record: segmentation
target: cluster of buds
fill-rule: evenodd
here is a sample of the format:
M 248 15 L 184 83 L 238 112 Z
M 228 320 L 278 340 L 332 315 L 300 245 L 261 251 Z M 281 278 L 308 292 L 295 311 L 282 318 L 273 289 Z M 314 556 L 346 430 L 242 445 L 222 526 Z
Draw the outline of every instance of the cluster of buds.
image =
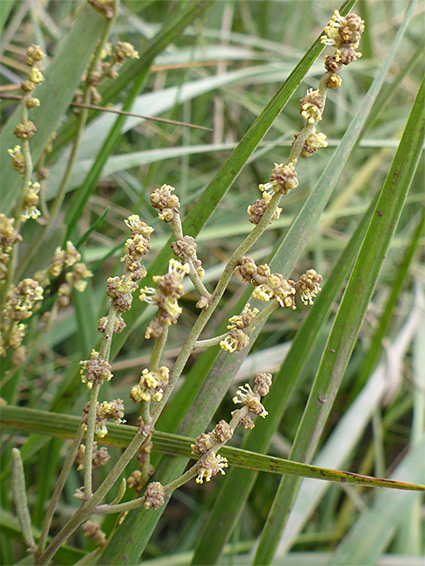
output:
M 85 537 L 88 537 L 96 543 L 100 547 L 104 547 L 106 544 L 106 538 L 105 534 L 101 529 L 99 524 L 93 521 L 86 521 L 81 527 L 82 530 Z
M 107 282 L 107 289 L 106 293 L 110 298 L 112 304 L 119 314 L 119 319 L 116 325 L 116 332 L 120 332 L 124 327 L 124 323 L 121 319 L 121 313 L 128 311 L 131 307 L 134 292 L 137 288 L 137 282 L 146 275 L 146 271 L 141 262 L 142 257 L 150 250 L 150 235 L 153 229 L 145 224 L 137 215 L 131 215 L 125 222 L 132 232 L 125 244 L 126 253 L 120 260 L 125 263 L 124 275 L 109 278 Z M 105 319 L 101 319 L 98 324 L 99 328 L 106 327 Z
M 112 19 L 114 16 L 114 4 L 113 0 L 88 0 L 89 4 L 99 13 L 106 19 Z
M 4 317 L 17 322 L 27 319 L 32 315 L 35 305 L 43 299 L 43 288 L 38 283 L 38 282 L 30 278 L 26 278 L 19 283 L 13 290 L 8 297 L 3 314 Z
M 103 438 L 108 434 L 107 421 L 111 420 L 116 424 L 121 424 L 125 422 L 124 417 L 124 405 L 122 399 L 117 399 L 110 402 L 105 401 L 101 403 L 96 402 L 96 416 L 95 433 L 99 438 Z M 83 414 L 82 423 L 86 427 L 90 403 L 88 401 L 83 409 Z
M 325 34 L 321 38 L 321 42 L 325 45 L 335 47 L 336 50 L 333 56 L 325 56 L 325 68 L 329 74 L 325 85 L 329 88 L 336 88 L 340 86 L 342 82 L 338 73 L 342 65 L 347 65 L 361 57 L 361 53 L 355 51 L 359 44 L 361 36 L 364 30 L 364 21 L 353 12 L 344 17 L 340 15 L 336 10 L 324 30 Z
M 12 166 L 14 170 L 21 174 L 25 174 L 25 160 L 20 145 L 16 145 L 13 149 L 8 149 L 8 153 L 12 160 Z
M 193 237 L 189 236 L 185 236 L 181 239 L 171 243 L 171 248 L 175 256 L 180 259 L 184 263 L 190 261 L 196 270 L 201 279 L 205 273 L 202 267 L 202 262 L 198 259 L 196 249 L 197 251 L 197 245 Z
M 22 237 L 19 235 L 14 227 L 14 220 L 1 213 L 0 216 L 0 285 L 6 277 L 8 262 L 9 264 L 10 253 L 14 244 L 21 241 Z
M 40 85 L 44 80 L 43 69 L 41 62 L 45 56 L 44 53 L 38 45 L 31 45 L 27 50 L 27 54 L 26 63 L 29 68 L 29 73 L 28 78 L 21 83 L 21 89 L 25 94 L 24 98 L 25 104 L 28 109 L 38 106 L 40 103 L 38 99 L 31 96 L 31 94 L 37 85 Z M 33 136 L 36 130 L 32 122 L 25 123 L 18 126 L 24 126 L 24 128 L 20 128 L 21 132 L 25 129 L 31 130 L 34 127 L 34 131 L 29 137 Z M 14 132 L 17 137 L 21 137 L 18 133 Z M 27 136 L 20 139 L 28 139 Z
M 191 445 L 192 450 L 194 454 L 202 455 L 211 450 L 225 443 L 232 438 L 234 431 L 226 421 L 221 420 L 210 433 L 202 433 L 195 439 L 195 443 Z
M 163 398 L 164 390 L 169 380 L 169 370 L 166 366 L 162 366 L 156 370 L 149 371 L 146 367 L 142 372 L 139 383 L 131 388 L 130 397 L 134 403 L 140 403 L 143 401 L 159 401 Z
M 142 221 L 138 215 L 131 215 L 125 222 L 131 233 L 125 244 L 126 253 L 120 260 L 125 263 L 125 268 L 126 272 L 133 281 L 137 281 L 143 278 L 146 274 L 146 270 L 141 264 L 142 257 L 151 249 L 150 240 L 150 235 L 155 230 Z
M 267 204 L 267 201 L 271 196 L 277 193 L 287 195 L 291 189 L 295 189 L 298 185 L 297 173 L 295 169 L 296 161 L 292 161 L 286 165 L 275 163 L 269 178 L 269 182 L 259 185 L 259 189 L 263 194 L 263 198 Z
M 40 184 L 37 182 L 31 183 L 30 181 L 24 195 L 23 204 L 23 208 L 20 220 L 23 222 L 30 218 L 35 219 L 41 215 L 41 213 L 37 207 L 39 200 Z
M 306 94 L 304 98 L 301 99 L 300 104 L 300 113 L 302 117 L 306 120 L 308 124 L 312 124 L 316 123 L 322 119 L 322 113 L 324 106 L 324 99 L 319 90 L 309 89 Z
M 268 414 L 261 402 L 262 397 L 265 397 L 269 392 L 272 381 L 272 375 L 268 373 L 258 373 L 255 379 L 253 390 L 247 382 L 244 386 L 239 387 L 232 401 L 236 404 L 240 403 L 246 407 L 248 411 L 260 416 L 264 418 Z
M 86 78 L 86 83 L 88 87 L 90 95 L 90 102 L 97 105 L 102 99 L 98 89 L 105 79 L 115 79 L 118 75 L 118 70 L 124 63 L 128 59 L 139 59 L 139 54 L 130 43 L 124 42 L 117 42 L 113 47 L 108 42 L 102 50 L 100 57 L 102 61 L 100 69 L 92 71 Z M 76 102 L 81 102 L 82 97 L 82 93 L 78 91 Z M 106 3 L 104 6 L 108 6 Z
M 127 480 L 127 486 L 132 489 L 134 489 L 139 493 L 142 491 L 143 487 L 143 481 L 142 472 L 139 470 L 134 470 L 130 475 Z
M 111 371 L 111 366 L 100 354 L 100 353 L 93 349 L 91 352 L 90 359 L 86 360 L 80 362 L 80 373 L 82 382 L 86 384 L 89 389 L 92 389 L 94 383 L 101 385 L 105 380 L 108 381 L 112 380 L 113 375 Z
M 271 195 L 265 190 L 261 199 L 256 199 L 253 205 L 248 206 L 247 212 L 250 217 L 249 221 L 257 226 L 264 214 L 271 200 Z M 281 207 L 276 207 L 275 211 L 269 223 L 279 218 L 282 211 Z M 261 185 L 260 187 L 265 187 L 265 185 Z
M 0 356 L 5 357 L 7 349 L 11 349 L 15 351 L 12 359 L 13 363 L 19 364 L 25 359 L 25 348 L 21 345 L 25 336 L 27 326 L 21 322 L 31 317 L 37 305 L 43 298 L 43 288 L 33 279 L 28 278 L 21 281 L 9 294 L 1 317 L 0 328 Z
M 242 330 L 251 326 L 255 318 L 259 311 L 257 308 L 251 309 L 249 302 L 244 308 L 241 314 L 233 316 L 229 320 L 229 324 L 227 327 L 229 331 L 225 339 L 220 342 L 220 348 L 230 353 L 241 350 L 249 344 L 249 336 Z
M 70 297 L 73 289 L 79 292 L 83 292 L 86 288 L 87 284 L 87 279 L 94 275 L 81 260 L 81 255 L 76 249 L 71 241 L 67 241 L 64 249 L 57 247 L 51 263 L 47 269 L 38 271 L 34 277 L 45 287 L 49 282 L 51 278 L 56 280 L 65 270 L 65 281 L 59 284 L 57 304 L 59 308 L 64 308 L 68 306 L 70 302 Z
M 165 490 L 161 483 L 157 482 L 151 482 L 147 487 L 142 499 L 144 504 L 145 509 L 150 509 L 154 510 L 157 509 L 164 504 Z
M 96 468 L 107 464 L 111 460 L 106 447 L 98 448 L 96 440 L 93 442 L 92 459 L 92 466 Z M 81 444 L 78 451 L 75 460 L 76 465 L 77 463 L 77 470 L 84 470 L 84 464 L 86 448 L 85 444 Z
M 150 431 L 146 437 L 142 445 L 136 454 L 136 457 L 139 463 L 140 470 L 141 468 L 142 470 L 146 462 L 149 462 L 151 452 L 153 445 L 151 438 L 152 438 L 152 431 Z
M 313 131 L 307 138 L 301 150 L 300 157 L 305 158 L 312 156 L 319 148 L 326 148 L 328 145 L 326 135 L 322 133 L 317 133 L 315 127 Z M 298 138 L 300 134 L 295 134 L 293 145 Z
M 304 304 L 313 304 L 312 300 L 320 290 L 320 285 L 322 278 L 314 269 L 310 269 L 301 277 L 299 281 L 287 280 L 279 273 L 271 273 L 270 267 L 266 264 L 257 266 L 252 258 L 246 257 L 242 257 L 239 261 L 239 272 L 242 278 L 252 284 L 255 288 L 253 293 L 253 297 L 262 301 L 269 301 L 275 298 L 281 307 L 296 309 L 295 296 L 299 295 Z
M 159 218 L 167 223 L 172 221 L 177 213 L 180 206 L 179 198 L 171 192 L 175 191 L 174 187 L 165 184 L 160 188 L 154 190 L 150 196 L 150 203 L 152 207 L 159 210 Z
M 166 324 L 168 326 L 176 323 L 183 309 L 178 304 L 178 300 L 183 294 L 183 277 L 189 273 L 190 269 L 188 264 L 183 264 L 174 259 L 170 259 L 168 273 L 162 276 L 154 276 L 153 281 L 158 285 L 157 289 L 150 287 L 145 287 L 141 289 L 139 298 L 142 301 L 158 306 L 158 315 L 150 323 L 145 334 L 145 339 L 160 337 Z

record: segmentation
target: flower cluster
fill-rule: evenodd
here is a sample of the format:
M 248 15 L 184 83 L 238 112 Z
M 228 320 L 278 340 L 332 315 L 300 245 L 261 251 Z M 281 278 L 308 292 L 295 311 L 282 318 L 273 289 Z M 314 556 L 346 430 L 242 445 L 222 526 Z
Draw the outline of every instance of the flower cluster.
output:
M 43 288 L 34 280 L 30 278 L 26 278 L 19 283 L 8 295 L 7 300 L 2 315 L 0 325 L 0 356 L 4 357 L 8 348 L 15 350 L 14 356 L 11 360 L 15 363 L 21 363 L 25 356 L 25 349 L 21 346 L 25 335 L 27 326 L 21 322 L 29 318 L 33 313 L 37 305 L 43 298 Z
M 125 222 L 125 223 L 131 232 L 130 238 L 126 240 L 125 247 L 126 253 L 120 260 L 125 263 L 126 271 L 133 281 L 137 281 L 141 279 L 145 276 L 146 272 L 145 268 L 141 264 L 141 258 L 151 249 L 150 240 L 150 235 L 155 230 L 142 221 L 138 215 L 131 215 Z
M 100 547 L 104 547 L 106 544 L 106 535 L 101 529 L 99 524 L 93 521 L 86 521 L 81 527 L 82 530 L 85 537 L 89 537 L 91 539 Z
M 180 259 L 184 263 L 190 261 L 196 270 L 201 279 L 205 273 L 202 267 L 202 262 L 198 259 L 196 251 L 197 249 L 197 245 L 193 237 L 189 236 L 184 236 L 183 238 L 171 243 L 171 248 L 175 256 Z
M 307 137 L 301 150 L 300 157 L 305 158 L 312 156 L 319 148 L 325 148 L 329 145 L 326 140 L 327 139 L 325 134 L 316 132 L 316 128 L 314 128 L 312 133 Z M 295 134 L 293 144 L 297 140 L 300 134 Z
M 200 455 L 204 454 L 219 444 L 223 444 L 232 438 L 234 432 L 230 425 L 222 419 L 210 433 L 202 433 L 196 438 L 195 443 L 191 445 L 193 453 Z
M 112 19 L 114 15 L 114 5 L 113 0 L 88 0 L 89 4 L 99 13 L 106 19 Z
M 147 485 L 146 491 L 142 499 L 144 504 L 145 509 L 150 509 L 154 510 L 157 509 L 164 504 L 164 500 L 165 492 L 164 487 L 158 482 L 153 482 Z
M 71 241 L 67 241 L 64 248 L 57 247 L 54 254 L 52 261 L 47 269 L 38 271 L 34 276 L 40 284 L 44 286 L 48 285 L 51 278 L 56 279 L 65 271 L 65 281 L 59 284 L 57 304 L 59 308 L 64 308 L 70 304 L 70 297 L 73 289 L 79 292 L 83 292 L 86 288 L 87 284 L 87 279 L 94 275 L 81 260 L 81 255 L 77 250 Z
M 317 293 L 321 291 L 320 284 L 322 280 L 322 276 L 317 273 L 314 269 L 310 269 L 304 274 L 300 278 L 296 285 L 297 294 L 299 295 L 304 304 L 313 304 L 313 298 L 316 298 Z
M 259 185 L 259 189 L 263 194 L 264 199 L 264 192 L 271 191 L 271 195 L 278 193 L 286 195 L 290 190 L 295 189 L 298 185 L 297 173 L 295 167 L 296 162 L 293 161 L 285 165 L 283 163 L 279 164 L 275 163 L 269 178 L 269 182 Z
M 150 235 L 154 230 L 145 224 L 137 215 L 131 215 L 125 222 L 132 232 L 125 244 L 126 253 L 120 260 L 125 263 L 124 275 L 108 278 L 106 294 L 110 297 L 112 304 L 119 314 L 115 331 L 121 331 L 124 327 L 124 323 L 121 318 L 121 313 L 128 311 L 131 307 L 134 292 L 137 288 L 137 282 L 146 275 L 146 271 L 141 262 L 142 257 L 150 250 Z M 102 319 L 98 323 L 99 329 L 106 325 Z
M 197 465 L 198 473 L 195 482 L 201 485 L 204 481 L 209 482 L 213 476 L 217 475 L 219 472 L 223 475 L 225 475 L 224 468 L 228 468 L 228 460 L 220 455 L 213 452 L 209 452 L 200 457 Z
M 180 206 L 179 198 L 171 193 L 176 189 L 169 185 L 164 184 L 159 188 L 153 191 L 150 196 L 150 203 L 152 207 L 159 210 L 159 218 L 167 223 L 172 221 Z
M 99 438 L 103 438 L 108 434 L 107 421 L 111 420 L 116 424 L 121 424 L 125 422 L 124 417 L 124 405 L 122 399 L 117 399 L 110 402 L 105 401 L 101 403 L 96 402 L 96 414 L 95 433 Z M 89 409 L 89 402 L 83 407 L 83 420 L 82 418 L 83 425 L 87 425 L 87 420 Z
M 28 79 L 21 82 L 21 90 L 24 92 L 23 103 L 27 109 L 33 108 L 40 105 L 39 99 L 33 97 L 32 94 L 36 86 L 41 84 L 44 80 L 43 69 L 41 62 L 45 55 L 39 46 L 33 45 L 27 49 L 27 57 L 26 62 L 29 68 Z M 25 120 L 16 126 L 13 132 L 18 139 L 25 140 L 31 139 L 35 134 L 37 129 L 33 122 L 29 120 Z M 14 162 L 14 168 L 23 174 L 25 170 L 25 165 L 21 159 L 22 155 L 19 146 L 15 146 L 14 150 L 8 150 Z
M 253 293 L 253 297 L 262 301 L 269 301 L 275 298 L 281 307 L 296 309 L 295 298 L 297 294 L 305 304 L 313 304 L 312 300 L 320 290 L 320 284 L 322 277 L 315 270 L 311 269 L 301 276 L 300 281 L 286 280 L 280 273 L 271 273 L 270 267 L 266 264 L 257 266 L 252 258 L 246 257 L 242 257 L 239 262 L 239 272 L 244 280 L 250 282 L 255 288 Z
M 264 214 L 271 200 L 271 195 L 266 191 L 264 191 L 261 199 L 257 199 L 253 204 L 248 206 L 247 212 L 250 217 L 249 221 L 257 226 Z M 279 218 L 282 211 L 281 207 L 277 207 L 269 223 Z M 260 185 L 260 188 L 266 186 L 264 185 Z
M 9 218 L 4 214 L 0 214 L 0 285 L 6 277 L 7 267 L 10 257 L 10 253 L 14 244 L 21 241 L 22 237 L 19 235 L 14 227 L 14 223 L 13 219 Z
M 107 361 L 103 359 L 99 352 L 93 349 L 89 360 L 80 361 L 80 373 L 82 382 L 86 384 L 89 389 L 92 389 L 94 383 L 101 385 L 105 380 L 108 381 L 112 380 L 113 375 L 111 371 L 111 366 Z
M 134 403 L 140 403 L 143 401 L 160 401 L 162 398 L 164 393 L 164 389 L 168 383 L 169 379 L 169 370 L 167 367 L 163 366 L 156 370 L 150 371 L 146 368 L 143 370 L 138 384 L 131 388 L 130 397 Z
M 325 57 L 325 68 L 329 74 L 326 84 L 327 88 L 335 88 L 341 86 L 341 79 L 338 73 L 342 65 L 347 65 L 361 57 L 361 53 L 355 51 L 359 44 L 361 36 L 364 30 L 364 21 L 353 12 L 344 17 L 340 15 L 336 10 L 324 30 L 325 34 L 321 38 L 321 43 L 337 48 L 334 55 Z
M 236 315 L 230 318 L 228 328 L 230 332 L 227 335 L 225 339 L 220 342 L 220 347 L 229 353 L 243 349 L 249 342 L 249 336 L 242 330 L 247 328 L 251 325 L 259 311 L 257 308 L 251 309 L 249 302 L 244 308 L 240 315 Z
M 34 306 L 43 299 L 43 288 L 38 283 L 38 282 L 30 278 L 26 278 L 17 285 L 10 294 L 7 301 L 3 315 L 7 318 L 17 322 L 27 319 L 33 314 Z
M 183 309 L 178 304 L 178 300 L 183 294 L 183 277 L 189 273 L 190 269 L 188 264 L 183 264 L 174 259 L 170 259 L 168 273 L 162 276 L 154 276 L 153 281 L 158 285 L 157 289 L 150 287 L 145 287 L 141 289 L 139 299 L 158 306 L 158 315 L 150 323 L 145 334 L 146 340 L 152 337 L 157 338 L 162 334 L 165 325 L 169 326 L 176 323 Z
M 97 441 L 93 441 L 92 460 L 92 466 L 96 468 L 107 464 L 111 460 L 106 447 L 97 448 Z M 84 470 L 84 465 L 85 453 L 86 449 L 85 444 L 81 444 L 78 451 L 75 460 L 76 465 L 77 463 L 77 470 Z
M 86 81 L 90 95 L 90 102 L 97 105 L 102 99 L 98 89 L 105 79 L 117 79 L 119 67 L 129 59 L 139 59 L 139 54 L 131 44 L 124 41 L 119 41 L 113 46 L 109 43 L 106 44 L 100 55 L 102 62 L 98 70 L 94 70 L 87 76 Z M 82 97 L 82 93 L 78 91 L 76 101 L 81 103 Z M 107 2 L 103 5 L 109 14 L 109 7 Z M 94 8 L 100 5 L 99 1 L 92 3 Z
M 12 160 L 12 166 L 14 170 L 21 174 L 25 174 L 25 163 L 24 156 L 21 149 L 21 145 L 17 145 L 12 149 L 8 149 L 8 153 Z
M 264 418 L 268 414 L 261 402 L 261 398 L 267 395 L 269 392 L 272 381 L 272 375 L 268 373 L 258 373 L 254 382 L 254 389 L 251 389 L 248 383 L 238 388 L 236 394 L 233 398 L 233 402 L 236 404 L 240 403 L 246 407 L 247 407 L 248 411 L 260 416 Z
M 30 182 L 26 191 L 25 191 L 23 203 L 23 208 L 21 217 L 21 221 L 23 222 L 30 218 L 35 219 L 41 215 L 41 212 L 37 208 L 39 200 L 40 184 L 37 182 L 32 183 Z

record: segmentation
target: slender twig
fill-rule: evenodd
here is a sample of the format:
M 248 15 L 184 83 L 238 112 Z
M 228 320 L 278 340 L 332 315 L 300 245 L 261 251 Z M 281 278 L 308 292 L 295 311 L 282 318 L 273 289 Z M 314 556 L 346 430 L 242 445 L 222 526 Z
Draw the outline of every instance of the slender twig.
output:
M 84 103 L 71 102 L 70 106 L 77 108 L 82 108 L 91 110 L 117 114 L 140 118 L 145 120 L 191 128 L 207 131 L 214 131 L 210 128 L 190 123 L 144 115 L 101 106 Z M 17 95 L 0 94 L 0 99 L 17 100 L 21 100 L 23 96 Z
M 42 526 L 37 551 L 37 555 L 41 555 L 44 551 L 53 516 L 62 491 L 69 473 L 72 467 L 82 439 L 84 432 L 82 425 L 80 424 L 72 443 L 68 450 L 61 472 L 58 478 L 50 501 L 46 513 Z

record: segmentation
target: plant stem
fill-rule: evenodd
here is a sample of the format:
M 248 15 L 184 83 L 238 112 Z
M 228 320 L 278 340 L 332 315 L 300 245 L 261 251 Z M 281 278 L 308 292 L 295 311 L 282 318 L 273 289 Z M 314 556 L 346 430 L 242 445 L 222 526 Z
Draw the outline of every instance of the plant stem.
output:
M 37 556 L 41 555 L 44 551 L 52 519 L 63 488 L 69 473 L 75 460 L 76 455 L 80 444 L 83 437 L 84 431 L 80 424 L 72 443 L 68 450 L 63 467 L 57 481 L 55 488 L 48 506 L 41 530 L 37 552 Z
M 84 467 L 84 495 L 85 499 L 89 499 L 92 495 L 92 468 L 93 446 L 96 423 L 97 403 L 98 394 L 101 386 L 101 383 L 93 383 L 90 395 L 87 419 L 87 428 L 85 444 Z M 108 362 L 113 335 L 115 322 L 117 314 L 117 308 L 111 305 L 109 310 L 107 323 L 103 335 L 99 352 L 101 359 Z
M 227 337 L 228 333 L 229 332 L 227 332 L 223 334 L 209 339 L 201 340 L 197 340 L 194 342 L 193 349 L 203 349 L 218 345 L 219 343 Z
M 21 274 L 35 255 L 42 243 L 51 232 L 55 225 L 64 199 L 70 178 L 76 162 L 82 137 L 86 125 L 89 109 L 83 107 L 79 115 L 76 134 L 73 143 L 70 156 L 64 173 L 59 186 L 58 191 L 50 211 L 50 216 L 46 225 L 33 242 L 31 248 L 23 259 L 20 271 Z M 106 20 L 104 29 L 101 37 L 98 42 L 86 74 L 83 96 L 83 102 L 86 106 L 90 103 L 91 95 L 89 82 L 91 73 L 96 70 L 99 62 L 100 56 L 106 42 L 109 37 L 111 29 L 115 22 L 118 10 L 119 0 L 114 0 L 114 16 L 110 19 Z
M 21 139 L 21 149 L 24 160 L 25 168 L 22 179 L 21 187 L 19 193 L 14 215 L 14 229 L 18 235 L 22 222 L 21 218 L 23 211 L 24 200 L 26 192 L 31 181 L 33 166 L 30 150 L 29 141 L 26 139 Z M 5 282 L 2 291 L 2 295 L 0 308 L 0 312 L 3 311 L 4 305 L 6 301 L 10 287 L 14 281 L 16 266 L 18 242 L 13 242 L 9 256 L 9 260 Z M 28 110 L 26 104 L 30 94 L 26 93 L 21 100 L 21 123 L 24 124 L 28 121 Z

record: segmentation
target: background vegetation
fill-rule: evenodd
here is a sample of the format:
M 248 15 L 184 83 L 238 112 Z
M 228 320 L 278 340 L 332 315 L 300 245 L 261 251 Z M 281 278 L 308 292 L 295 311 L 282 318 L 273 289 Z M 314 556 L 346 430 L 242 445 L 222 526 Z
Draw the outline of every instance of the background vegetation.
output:
M 330 146 L 299 165 L 299 188 L 284 199 L 282 217 L 265 233 L 251 254 L 258 263 L 270 262 L 287 277 L 313 267 L 324 276 L 323 294 L 312 309 L 277 310 L 264 326 L 249 351 L 229 356 L 216 348 L 194 355 L 155 430 L 180 435 L 154 437 L 154 462 L 164 472 L 187 463 L 189 438 L 229 416 L 235 389 L 261 371 L 273 372 L 278 384 L 264 403 L 270 415 L 249 434 L 238 430 L 231 444 L 256 452 L 335 469 L 425 484 L 424 439 L 425 404 L 424 225 L 423 161 L 418 162 L 423 133 L 423 114 L 411 110 L 420 87 L 424 62 L 424 2 L 359 1 L 354 9 L 366 22 L 361 59 L 342 72 L 343 86 L 329 94 L 322 126 Z M 323 73 L 323 54 L 315 41 L 338 5 L 331 1 L 274 1 L 162 2 L 123 0 L 110 40 L 132 42 L 141 58 L 125 64 L 118 78 L 102 86 L 102 105 L 113 104 L 139 114 L 199 125 L 212 131 L 153 121 L 91 111 L 60 215 L 60 226 L 34 254 L 31 249 L 44 220 L 25 224 L 19 264 L 25 277 L 48 264 L 58 243 L 71 236 L 94 276 L 83 294 L 76 293 L 50 333 L 40 333 L 37 317 L 33 317 L 26 363 L 16 371 L 4 366 L 2 396 L 9 405 L 3 409 L 2 564 L 13 564 L 25 554 L 9 495 L 10 447 L 22 446 L 30 511 L 36 535 L 67 449 L 62 438 L 71 436 L 88 394 L 78 378 L 78 364 L 97 342 L 97 321 L 106 311 L 105 279 L 119 273 L 125 234 L 123 219 L 136 212 L 154 229 L 151 252 L 144 260 L 149 275 L 162 272 L 169 255 L 170 227 L 160 222 L 149 204 L 150 190 L 165 183 L 176 186 L 188 235 L 196 235 L 207 285 L 216 283 L 228 258 L 251 226 L 244 211 L 258 196 L 257 186 L 268 178 L 272 164 L 287 159 L 294 133 L 300 130 L 299 100 Z M 148 564 L 248 564 L 271 509 L 279 528 L 261 539 L 256 562 L 281 564 L 380 564 L 419 565 L 423 559 L 423 496 L 305 478 L 299 489 L 298 479 L 270 472 L 272 463 L 241 455 L 239 463 L 255 471 L 237 468 L 203 486 L 191 482 L 176 492 L 164 512 L 131 512 L 99 563 L 119 564 L 126 555 L 136 565 L 141 555 Z M 76 0 L 37 2 L 1 0 L 1 95 L 12 94 L 23 77 L 26 46 L 41 44 L 53 68 L 40 91 L 41 106 L 30 116 L 39 129 L 31 150 L 36 164 L 53 129 L 58 135 L 47 159 L 46 202 L 51 205 L 68 158 L 77 123 L 69 104 L 102 29 L 102 18 Z M 101 399 L 123 398 L 127 423 L 134 426 L 139 415 L 128 394 L 150 357 L 151 344 L 142 337 L 153 312 L 136 303 L 126 317 L 127 329 L 113 341 L 113 381 L 101 390 Z M 13 145 L 15 100 L 0 102 L 4 127 L 1 137 L 1 212 L 10 213 L 18 181 L 5 150 Z M 202 336 L 219 335 L 250 294 L 245 285 L 234 276 L 221 306 Z M 170 366 L 197 317 L 196 297 L 190 288 L 182 301 L 184 315 L 170 331 L 164 362 Z M 81 473 L 73 469 L 53 523 L 57 529 L 79 504 L 71 495 L 81 484 Z M 95 546 L 78 531 L 54 560 L 61 564 L 75 563 Z M 128 438 L 112 426 L 109 451 L 114 461 Z M 110 536 L 117 517 L 105 517 L 101 528 Z M 316 450 L 315 439 L 319 424 L 325 427 Z M 18 410 L 14 407 L 42 410 L 46 416 Z M 99 481 L 111 466 L 98 469 Z M 305 408 L 315 379 L 315 394 Z M 338 353 L 338 362 L 332 361 L 332 349 Z

